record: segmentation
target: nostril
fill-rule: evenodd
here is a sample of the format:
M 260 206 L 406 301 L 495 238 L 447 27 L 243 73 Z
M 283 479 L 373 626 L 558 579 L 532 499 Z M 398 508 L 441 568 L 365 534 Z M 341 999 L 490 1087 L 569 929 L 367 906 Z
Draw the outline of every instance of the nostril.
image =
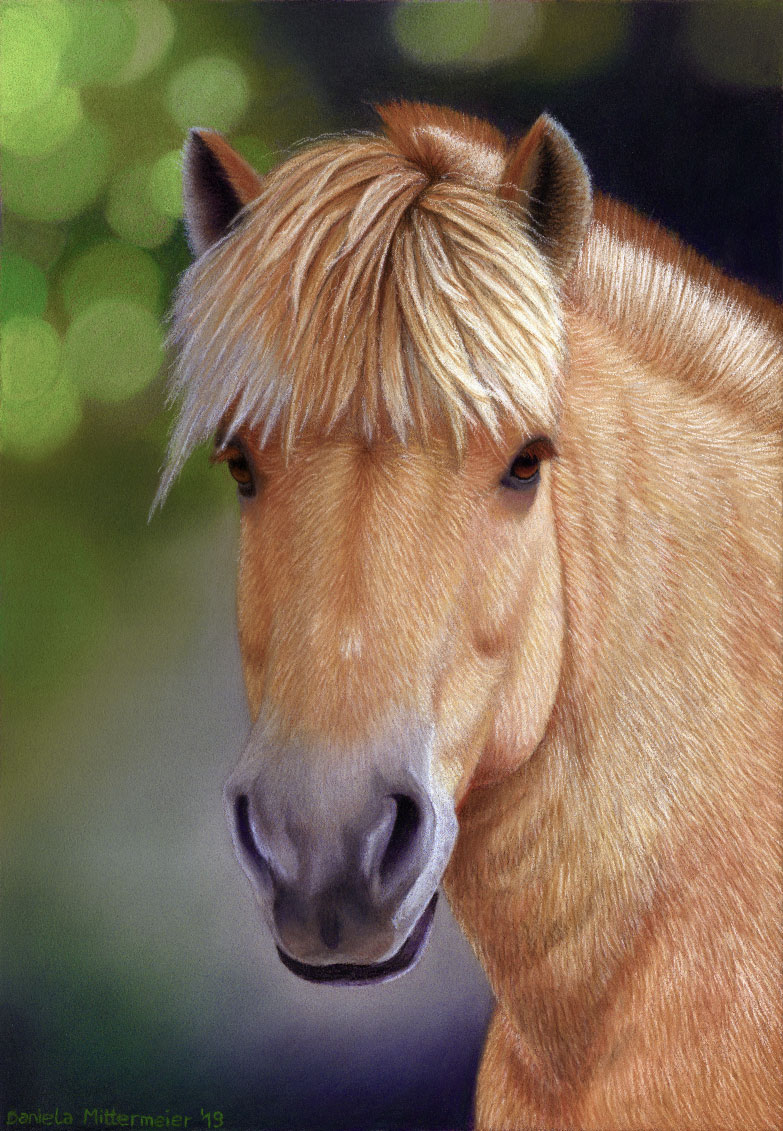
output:
M 421 823 L 421 814 L 418 804 L 410 797 L 403 794 L 395 794 L 392 798 L 396 806 L 396 816 L 388 842 L 379 865 L 380 880 L 385 881 L 402 869 L 414 846 Z
M 250 804 L 249 799 L 245 794 L 240 794 L 235 801 L 234 809 L 237 838 L 240 846 L 248 857 L 261 869 L 267 869 L 268 865 L 258 848 L 253 832 L 249 814 Z

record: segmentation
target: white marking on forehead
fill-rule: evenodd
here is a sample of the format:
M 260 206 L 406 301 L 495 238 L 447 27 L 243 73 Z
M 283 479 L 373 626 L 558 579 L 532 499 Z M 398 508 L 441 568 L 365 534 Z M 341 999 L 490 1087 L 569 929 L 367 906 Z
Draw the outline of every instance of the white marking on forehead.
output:
M 363 648 L 363 638 L 361 633 L 357 631 L 353 631 L 344 634 L 341 640 L 340 647 L 340 654 L 346 660 L 357 659 L 361 655 Z

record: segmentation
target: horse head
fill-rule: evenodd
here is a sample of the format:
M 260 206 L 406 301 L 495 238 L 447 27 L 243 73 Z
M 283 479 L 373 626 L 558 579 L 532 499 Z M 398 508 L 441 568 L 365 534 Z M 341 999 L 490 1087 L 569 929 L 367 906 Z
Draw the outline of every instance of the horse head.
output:
M 457 836 L 459 807 L 467 792 L 515 771 L 536 749 L 548 725 L 561 675 L 563 606 L 551 491 L 566 354 L 560 292 L 581 244 L 591 213 L 590 185 L 582 161 L 562 128 L 544 117 L 512 148 L 490 126 L 451 112 L 404 104 L 383 108 L 386 136 L 325 141 L 297 154 L 262 179 L 215 132 L 193 131 L 185 155 L 186 222 L 196 260 L 180 286 L 174 312 L 175 388 L 184 398 L 163 492 L 196 441 L 216 432 L 216 454 L 237 481 L 241 515 L 238 609 L 240 644 L 253 725 L 246 751 L 226 787 L 226 806 L 236 848 L 286 966 L 311 981 L 365 982 L 391 977 L 413 963 L 428 932 L 437 891 Z

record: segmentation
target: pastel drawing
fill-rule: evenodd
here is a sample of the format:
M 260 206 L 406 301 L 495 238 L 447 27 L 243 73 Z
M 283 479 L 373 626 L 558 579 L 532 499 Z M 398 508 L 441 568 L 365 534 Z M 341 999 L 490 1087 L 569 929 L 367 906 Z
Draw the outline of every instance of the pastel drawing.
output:
M 185 152 L 186 223 L 194 258 L 173 304 L 174 394 L 181 405 L 159 494 L 161 500 L 193 447 L 209 437 L 239 486 L 241 521 L 237 622 L 253 731 L 224 796 L 237 854 L 283 964 L 310 982 L 363 984 L 401 975 L 422 952 L 440 885 L 489 978 L 497 1002 L 479 1072 L 475 1120 L 481 1131 L 533 1128 L 652 1129 L 781 1127 L 780 529 L 783 318 L 775 305 L 719 272 L 665 231 L 591 189 L 589 174 L 569 135 L 545 115 L 514 145 L 487 123 L 434 106 L 396 102 L 380 109 L 384 132 L 311 143 L 262 178 L 215 131 L 193 130 Z

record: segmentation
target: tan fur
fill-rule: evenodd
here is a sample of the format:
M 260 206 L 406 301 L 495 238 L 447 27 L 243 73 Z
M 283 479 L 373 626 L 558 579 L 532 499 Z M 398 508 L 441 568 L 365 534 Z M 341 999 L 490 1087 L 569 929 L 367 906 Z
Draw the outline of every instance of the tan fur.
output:
M 780 715 L 780 455 L 778 430 L 750 430 L 743 401 L 734 408 L 701 400 L 675 376 L 661 372 L 589 315 L 574 310 L 571 320 L 571 367 L 553 495 L 566 601 L 566 651 L 558 698 L 546 737 L 533 758 L 508 781 L 469 795 L 461 811 L 461 831 L 446 883 L 455 911 L 483 960 L 507 1021 L 496 1020 L 479 1084 L 480 1127 L 669 1128 L 772 1128 L 780 1125 Z
M 435 724 L 434 772 L 459 804 L 460 834 L 444 881 L 452 907 L 486 970 L 498 1001 L 480 1073 L 476 1118 L 482 1131 L 537 1128 L 753 1131 L 781 1126 L 781 552 L 781 321 L 772 305 L 724 278 L 660 230 L 604 200 L 564 291 L 525 212 L 500 200 L 509 168 L 523 189 L 537 146 L 506 152 L 495 130 L 450 112 L 402 105 L 383 112 L 391 140 L 338 140 L 307 150 L 273 173 L 237 228 L 204 254 L 185 279 L 176 312 L 184 411 L 172 448 L 172 474 L 195 440 L 223 420 L 250 452 L 258 493 L 243 502 L 238 623 L 251 710 L 271 716 L 281 737 L 302 737 L 322 752 L 325 790 L 330 763 L 403 714 Z M 498 484 L 518 449 L 539 433 L 557 447 L 534 494 L 513 493 Z M 560 202 L 548 215 L 549 237 L 574 241 Z M 470 299 L 480 320 L 468 330 Z

